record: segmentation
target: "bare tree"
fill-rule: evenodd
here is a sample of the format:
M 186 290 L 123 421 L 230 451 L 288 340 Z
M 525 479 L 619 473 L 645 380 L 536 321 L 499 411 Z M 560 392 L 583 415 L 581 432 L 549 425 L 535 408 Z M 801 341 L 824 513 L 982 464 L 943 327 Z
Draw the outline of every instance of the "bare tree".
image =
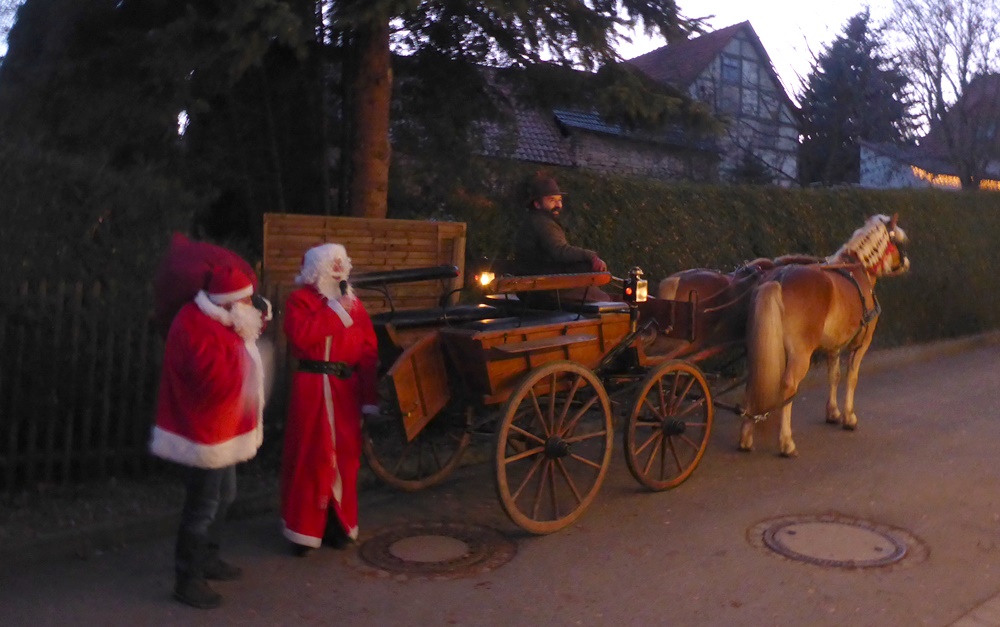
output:
M 990 161 L 1000 157 L 1000 140 L 996 131 L 1000 110 L 997 101 L 1000 83 L 993 75 L 1000 65 L 1000 0 L 894 0 L 893 10 L 886 27 L 895 34 L 902 66 L 913 82 L 918 113 L 928 130 L 925 144 L 949 160 L 957 170 L 964 188 L 978 188 Z
M 14 21 L 16 12 L 19 7 L 26 0 L 0 0 L 0 52 L 6 51 L 6 40 Z

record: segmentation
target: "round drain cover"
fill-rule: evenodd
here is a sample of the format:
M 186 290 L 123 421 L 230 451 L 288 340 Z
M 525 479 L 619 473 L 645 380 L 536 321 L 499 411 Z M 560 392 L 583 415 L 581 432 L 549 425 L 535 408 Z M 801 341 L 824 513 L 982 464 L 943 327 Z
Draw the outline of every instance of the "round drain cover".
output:
M 824 566 L 848 568 L 861 568 L 885 566 L 896 563 L 915 553 L 921 553 L 919 542 L 906 532 L 867 521 L 834 514 L 817 516 L 792 516 L 766 521 L 751 529 L 751 539 L 757 539 L 763 546 L 788 558 Z
M 461 559 L 469 553 L 469 547 L 464 541 L 451 537 L 439 535 L 417 535 L 404 538 L 395 542 L 388 547 L 390 553 L 395 557 L 405 562 L 446 562 Z
M 466 524 L 443 522 L 402 524 L 382 531 L 360 545 L 358 556 L 380 576 L 416 576 L 440 578 L 451 578 L 479 574 L 488 572 L 508 562 L 516 552 L 515 544 L 493 529 Z

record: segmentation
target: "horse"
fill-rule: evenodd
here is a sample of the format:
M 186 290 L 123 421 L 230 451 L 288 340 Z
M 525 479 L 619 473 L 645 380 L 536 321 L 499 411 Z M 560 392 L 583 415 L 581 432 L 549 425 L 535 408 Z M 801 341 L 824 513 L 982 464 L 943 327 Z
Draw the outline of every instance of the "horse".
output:
M 745 389 L 739 447 L 743 451 L 753 450 L 753 426 L 773 412 L 780 411 L 779 450 L 783 457 L 796 457 L 797 453 L 791 430 L 792 400 L 809 369 L 813 352 L 820 351 L 827 355 L 829 396 L 826 408 L 826 423 L 841 425 L 846 430 L 856 429 L 858 419 L 853 405 L 860 364 L 871 343 L 881 310 L 873 289 L 878 278 L 902 275 L 909 270 L 910 262 L 904 251 L 908 236 L 897 224 L 898 215 L 890 217 L 881 214 L 870 217 L 838 251 L 819 264 L 791 264 L 776 268 L 754 289 L 748 312 L 746 341 L 748 379 Z M 838 406 L 837 393 L 841 376 L 840 355 L 845 349 L 849 354 L 843 413 Z
M 695 340 L 686 346 L 686 352 L 693 352 L 704 347 L 743 344 L 750 301 L 754 288 L 776 268 L 790 264 L 803 264 L 820 263 L 821 258 L 803 255 L 786 255 L 775 259 L 759 258 L 744 263 L 731 272 L 725 273 L 715 269 L 695 268 L 677 272 L 660 281 L 656 293 L 656 298 L 685 302 L 696 301 L 701 311 L 700 321 L 702 325 Z

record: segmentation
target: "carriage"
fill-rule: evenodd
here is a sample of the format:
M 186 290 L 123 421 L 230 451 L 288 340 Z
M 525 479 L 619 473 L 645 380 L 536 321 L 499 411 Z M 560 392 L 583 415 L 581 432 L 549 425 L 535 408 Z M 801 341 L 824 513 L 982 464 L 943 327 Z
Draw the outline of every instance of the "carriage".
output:
M 457 467 L 474 438 L 491 438 L 496 492 L 511 521 L 533 534 L 551 533 L 573 523 L 594 500 L 608 470 L 615 432 L 621 430 L 626 463 L 634 479 L 652 491 L 667 490 L 685 481 L 701 461 L 708 444 L 716 407 L 741 415 L 740 449 L 751 450 L 753 426 L 772 412 L 780 413 L 779 448 L 784 457 L 797 455 L 791 432 L 791 402 L 816 350 L 828 353 L 829 387 L 826 421 L 855 429 L 853 399 L 860 362 L 870 344 L 880 309 L 873 290 L 877 277 L 904 274 L 910 266 L 902 246 L 908 241 L 895 216 L 872 216 L 836 253 L 824 259 L 800 256 L 754 260 L 727 274 L 697 269 L 676 273 L 660 284 L 657 298 L 647 298 L 647 284 L 636 267 L 621 282 L 622 302 L 566 302 L 553 309 L 533 309 L 523 297 L 539 291 L 580 290 L 609 284 L 613 277 L 606 273 L 511 276 L 483 272 L 476 276 L 481 302 L 449 306 L 447 293 L 438 308 L 384 312 L 373 317 L 379 339 L 380 362 L 387 367 L 380 380 L 381 415 L 365 420 L 363 446 L 370 469 L 386 484 L 408 491 L 436 485 Z M 356 287 L 378 289 L 388 296 L 389 283 L 457 277 L 457 267 L 446 266 L 420 270 L 372 273 L 353 278 Z M 849 353 L 844 413 L 837 404 L 841 350 Z M 746 407 L 720 400 L 746 382 Z
M 608 284 L 613 278 L 607 273 L 493 277 L 489 272 L 476 276 L 482 302 L 420 310 L 389 311 L 373 316 L 385 371 L 380 379 L 381 415 L 365 420 L 363 445 L 371 471 L 388 485 L 407 491 L 434 486 L 457 467 L 475 438 L 492 439 L 495 486 L 501 504 L 512 521 L 531 533 L 548 534 L 573 523 L 593 501 L 610 465 L 616 425 L 622 430 L 627 467 L 639 483 L 654 491 L 676 487 L 690 476 L 706 451 L 717 403 L 698 361 L 742 350 L 741 333 L 720 334 L 718 320 L 738 308 L 739 302 L 701 304 L 696 297 L 679 300 L 649 299 L 641 270 L 635 268 L 622 282 L 622 302 L 568 302 L 555 309 L 533 309 L 516 296 L 540 290 L 584 289 Z M 371 273 L 353 278 L 355 287 L 384 291 L 392 283 L 455 276 L 458 268 L 445 266 L 420 270 Z

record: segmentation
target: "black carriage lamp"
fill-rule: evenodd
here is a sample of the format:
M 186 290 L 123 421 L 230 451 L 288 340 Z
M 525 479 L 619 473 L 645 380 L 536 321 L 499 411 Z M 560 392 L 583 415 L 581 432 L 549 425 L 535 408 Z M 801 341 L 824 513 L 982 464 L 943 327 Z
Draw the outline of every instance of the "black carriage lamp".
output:
M 648 297 L 648 281 L 643 278 L 643 271 L 637 266 L 633 266 L 628 275 L 623 282 L 623 300 L 630 305 L 646 301 Z

